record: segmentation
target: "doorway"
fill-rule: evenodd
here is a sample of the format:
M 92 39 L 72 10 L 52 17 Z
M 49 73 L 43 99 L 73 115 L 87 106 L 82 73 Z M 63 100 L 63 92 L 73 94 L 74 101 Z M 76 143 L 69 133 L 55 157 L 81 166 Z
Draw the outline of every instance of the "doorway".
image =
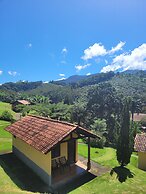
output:
M 70 164 L 72 164 L 76 162 L 76 140 L 72 140 L 68 142 L 68 160 Z

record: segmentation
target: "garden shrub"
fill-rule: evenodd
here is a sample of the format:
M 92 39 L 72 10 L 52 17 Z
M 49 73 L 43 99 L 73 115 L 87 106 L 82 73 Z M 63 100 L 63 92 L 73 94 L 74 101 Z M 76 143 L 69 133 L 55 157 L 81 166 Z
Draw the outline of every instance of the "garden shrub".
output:
M 14 119 L 13 120 L 13 115 L 8 111 L 3 111 L 0 117 L 1 120 L 10 121 L 12 122 Z

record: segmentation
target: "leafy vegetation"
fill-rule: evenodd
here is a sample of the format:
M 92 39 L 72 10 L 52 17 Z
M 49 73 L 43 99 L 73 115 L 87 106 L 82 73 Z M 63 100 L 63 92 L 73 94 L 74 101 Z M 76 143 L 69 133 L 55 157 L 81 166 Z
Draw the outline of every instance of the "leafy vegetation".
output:
M 116 152 L 114 148 L 107 147 L 103 149 L 95 148 L 91 148 L 91 159 L 99 164 L 113 168 L 113 172 L 111 169 L 111 174 L 107 173 L 101 176 L 96 178 L 92 181 L 71 192 L 72 193 L 80 193 L 82 192 L 87 193 L 91 193 L 91 191 L 94 193 L 120 193 L 129 191 L 131 193 L 145 193 L 146 188 L 145 184 L 145 180 L 146 176 L 144 171 L 137 169 L 137 155 L 134 153 L 131 158 L 131 162 L 128 166 L 128 169 L 125 168 L 124 171 L 116 167 L 118 163 L 116 159 Z M 20 172 L 24 172 L 26 168 L 21 169 L 21 165 L 12 169 L 11 162 L 14 161 L 12 157 L 9 161 L 5 158 L 0 158 L 0 164 L 4 168 L 0 167 L 1 180 L 0 178 L 0 192 L 4 191 L 7 193 L 27 193 L 27 191 L 23 191 L 26 185 L 24 187 L 22 180 L 24 181 L 26 178 Z M 11 135 L 3 129 L 11 123 L 4 121 L 0 121 L 0 152 L 6 152 L 11 150 Z M 92 126 L 95 130 L 104 131 L 107 126 L 105 120 L 101 120 L 93 122 Z M 68 105 L 63 103 L 59 104 L 61 105 L 55 104 L 48 104 L 49 107 L 54 106 L 55 111 L 58 109 L 55 106 L 61 107 L 59 109 L 60 114 L 67 109 Z M 79 154 L 87 158 L 87 144 L 79 144 Z M 47 104 L 37 104 L 39 105 L 28 106 L 24 108 L 30 108 L 29 112 L 30 111 L 34 111 L 32 108 L 33 106 L 36 107 L 36 111 L 38 111 L 38 107 L 45 106 L 42 108 L 42 112 Z M 119 175 L 125 178 L 125 181 L 121 184 L 120 180 Z M 29 188 L 33 188 L 38 186 L 34 181 Z M 11 174 L 8 176 L 3 169 L 7 169 L 7 172 Z M 13 175 L 18 174 L 20 179 L 19 179 Z M 52 109 L 47 107 L 47 111 Z M 33 175 L 32 171 L 29 175 Z M 13 182 L 17 181 L 17 185 Z M 57 112 L 57 118 L 58 116 L 58 110 Z M 108 190 L 104 189 L 108 187 Z M 32 179 L 34 180 L 35 175 Z M 38 187 L 37 191 L 40 189 Z M 69 117 L 71 118 L 71 114 Z M 53 113 L 56 114 L 56 112 Z M 49 113 L 50 114 L 53 112 Z
M 14 119 L 12 114 L 8 111 L 3 111 L 0 117 L 1 120 L 10 121 L 12 122 Z
M 129 108 L 129 104 L 128 100 L 126 100 L 123 107 L 122 114 L 122 119 L 121 124 L 120 131 L 118 139 L 117 150 L 117 159 L 119 163 L 122 167 L 127 165 L 130 161 L 130 159 L 132 151 L 133 145 L 131 144 L 130 127 L 130 119 Z
M 0 102 L 0 117 L 1 115 L 4 111 L 8 111 L 11 115 L 15 116 L 15 112 L 11 110 L 13 109 L 12 108 L 11 104 L 3 102 Z
M 146 77 L 146 71 L 135 71 L 133 72 L 116 73 L 111 72 L 107 73 L 101 73 L 88 76 L 73 76 L 65 80 L 58 82 L 42 83 L 44 82 L 27 82 L 7 83 L 0 86 L 0 100 L 7 102 L 13 102 L 19 99 L 24 99 L 29 101 L 33 104 L 29 106 L 20 106 L 15 107 L 15 111 L 22 113 L 23 116 L 27 114 L 34 114 L 53 118 L 67 121 L 75 123 L 89 129 L 95 130 L 95 122 L 99 119 L 104 120 L 106 125 L 106 130 L 101 132 L 100 130 L 100 126 L 96 126 L 98 128 L 95 133 L 99 133 L 102 137 L 102 144 L 108 145 L 116 147 L 121 123 L 121 112 L 123 104 L 123 99 L 128 96 L 130 97 L 132 102 L 134 102 L 130 109 L 132 114 L 136 112 L 140 112 L 142 105 L 146 103 L 146 89 L 145 85 Z M 93 142 L 95 146 L 95 144 L 100 142 Z

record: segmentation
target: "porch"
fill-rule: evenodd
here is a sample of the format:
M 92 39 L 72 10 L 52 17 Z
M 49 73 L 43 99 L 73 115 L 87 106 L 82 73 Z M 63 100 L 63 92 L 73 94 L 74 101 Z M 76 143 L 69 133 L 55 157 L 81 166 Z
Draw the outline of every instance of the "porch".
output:
M 85 165 L 80 161 L 76 162 L 78 163 L 72 164 L 70 167 L 69 165 L 63 168 L 64 167 L 60 167 L 56 169 L 55 169 L 52 175 L 52 183 L 51 188 L 52 186 L 53 191 L 56 191 L 61 194 L 66 193 L 78 187 L 83 184 L 84 184 L 89 181 L 95 178 L 96 176 L 91 173 L 87 170 L 87 166 Z

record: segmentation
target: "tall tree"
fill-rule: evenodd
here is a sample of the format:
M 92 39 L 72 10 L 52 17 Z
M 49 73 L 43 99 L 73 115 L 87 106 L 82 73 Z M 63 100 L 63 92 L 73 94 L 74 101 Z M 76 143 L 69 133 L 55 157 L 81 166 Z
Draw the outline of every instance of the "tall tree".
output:
M 123 107 L 122 114 L 121 125 L 119 137 L 118 141 L 117 150 L 117 159 L 119 163 L 122 167 L 127 165 L 130 161 L 130 159 L 132 152 L 130 138 L 130 122 L 129 105 L 129 101 L 127 100 L 125 100 Z
M 93 87 L 89 90 L 88 95 L 88 99 L 87 108 L 88 116 L 90 116 L 90 121 L 93 121 L 97 119 L 97 118 L 104 119 L 106 120 L 107 128 L 107 139 L 109 143 L 113 143 L 116 141 L 114 135 L 115 135 L 116 125 L 118 121 L 118 118 L 120 114 L 121 110 L 121 101 L 118 96 L 116 90 L 108 83 L 102 83 L 94 87 Z

